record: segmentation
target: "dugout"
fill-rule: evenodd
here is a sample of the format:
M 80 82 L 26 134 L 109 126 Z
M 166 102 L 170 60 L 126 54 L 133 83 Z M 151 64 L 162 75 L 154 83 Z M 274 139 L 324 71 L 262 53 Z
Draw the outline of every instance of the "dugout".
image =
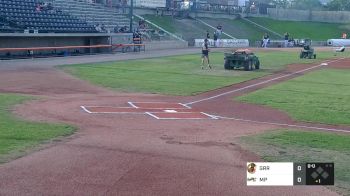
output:
M 60 56 L 78 55 L 117 52 L 119 51 L 112 51 L 112 47 L 107 47 L 107 45 L 120 44 L 128 44 L 133 42 L 131 33 L 55 33 L 36 33 L 38 34 L 30 33 L 0 33 L 0 58 L 3 59 L 20 58 L 31 57 Z M 28 51 L 24 49 L 28 47 Z

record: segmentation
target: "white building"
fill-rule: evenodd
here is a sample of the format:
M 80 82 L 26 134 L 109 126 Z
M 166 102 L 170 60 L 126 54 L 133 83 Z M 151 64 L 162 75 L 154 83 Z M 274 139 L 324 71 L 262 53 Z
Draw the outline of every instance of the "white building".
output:
M 166 7 L 166 0 L 134 0 L 134 3 L 135 7 L 140 7 L 153 8 L 162 7 Z

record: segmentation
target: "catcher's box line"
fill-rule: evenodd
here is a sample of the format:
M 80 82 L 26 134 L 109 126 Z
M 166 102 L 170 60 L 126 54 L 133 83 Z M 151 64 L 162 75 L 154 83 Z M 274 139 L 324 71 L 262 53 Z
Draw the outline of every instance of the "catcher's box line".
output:
M 341 59 L 331 60 L 327 61 L 315 66 L 308 68 L 292 73 L 276 77 L 277 78 L 274 78 L 260 82 L 237 89 L 230 91 L 225 92 L 220 94 L 202 99 L 191 102 L 184 104 L 187 106 L 202 102 L 207 101 L 230 94 L 237 92 L 254 87 L 271 82 L 277 80 L 284 78 L 301 73 L 317 68 L 324 66 L 325 66 L 329 63 L 333 63 L 346 58 L 339 58 Z
M 247 122 L 261 124 L 265 124 L 272 125 L 289 127 L 298 128 L 311 129 L 315 130 L 328 131 L 337 132 L 350 133 L 350 130 L 341 129 L 331 128 L 327 128 L 312 126 L 300 125 L 281 123 L 268 122 L 264 121 L 259 121 L 246 119 L 242 119 L 230 117 L 216 116 L 215 116 L 217 119 L 241 121 L 243 122 Z
M 165 118 L 159 117 L 155 114 L 164 114 L 164 112 L 146 112 L 144 113 L 155 118 L 158 120 L 215 120 L 219 119 L 215 116 L 207 114 L 208 113 L 201 112 L 199 113 L 204 114 L 202 115 L 209 117 L 207 118 L 195 118 L 197 117 L 191 118 L 177 118 L 167 117 Z M 189 114 L 194 112 L 180 112 L 183 113 L 187 113 Z

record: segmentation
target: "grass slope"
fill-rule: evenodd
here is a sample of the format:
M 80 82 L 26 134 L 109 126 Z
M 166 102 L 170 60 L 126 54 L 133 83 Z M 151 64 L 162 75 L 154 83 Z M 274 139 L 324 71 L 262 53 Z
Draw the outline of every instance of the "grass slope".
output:
M 229 20 L 231 19 L 219 19 L 221 20 L 206 18 L 202 18 L 202 20 L 215 27 L 216 26 L 220 23 L 223 27 L 223 30 L 227 33 L 239 39 L 248 39 L 249 41 L 253 43 L 257 41 L 261 40 L 262 36 L 264 35 L 265 31 L 241 19 Z M 271 39 L 276 39 L 278 38 L 273 35 L 271 35 Z
M 160 26 L 166 30 L 181 37 L 186 40 L 191 41 L 195 39 L 205 38 L 207 29 L 210 33 L 212 38 L 212 36 L 213 30 L 209 27 L 203 24 L 202 23 L 192 19 L 175 19 L 170 16 L 166 16 L 158 17 L 154 15 L 144 15 L 143 17 L 156 24 Z M 224 35 L 222 35 L 222 38 L 229 38 Z
M 350 135 L 346 134 L 341 134 L 318 132 L 287 130 L 280 130 L 257 135 L 241 137 L 239 143 L 245 148 L 256 153 L 266 161 L 281 162 L 335 162 L 335 187 L 330 187 L 334 190 L 341 194 L 346 195 L 350 195 L 350 171 L 347 166 L 350 161 L 350 146 L 348 145 L 350 142 Z
M 311 22 L 289 21 L 283 21 L 260 17 L 258 18 L 247 18 L 253 21 L 274 31 L 283 35 L 285 32 L 289 32 L 290 36 L 294 38 L 310 38 L 315 41 L 324 41 L 331 38 L 336 38 L 340 37 L 342 32 L 346 32 L 350 30 L 349 25 L 334 23 Z M 191 39 L 204 37 L 206 34 L 206 30 L 209 30 L 211 37 L 214 31 L 210 28 L 194 20 L 186 19 L 180 20 L 174 19 L 170 16 L 159 17 L 152 15 L 145 15 L 144 17 L 167 30 L 182 37 L 187 40 Z M 215 27 L 220 23 L 223 27 L 225 32 L 239 39 L 249 39 L 251 42 L 260 41 L 265 31 L 241 19 L 236 19 L 232 20 L 228 19 L 220 19 L 202 18 L 200 19 Z M 271 35 L 271 39 L 281 39 L 272 35 Z
M 249 94 L 236 99 L 246 102 L 265 105 L 285 111 L 295 119 L 305 121 L 317 122 L 331 124 L 343 124 L 350 125 L 350 77 L 349 79 L 350 70 L 324 69 L 290 80 Z
M 4 162 L 11 158 L 17 157 L 23 155 L 25 151 L 43 142 L 59 136 L 66 136 L 71 134 L 74 132 L 74 128 L 70 126 L 58 124 L 39 123 L 33 122 L 24 121 L 17 118 L 10 114 L 10 108 L 14 106 L 15 104 L 19 104 L 29 99 L 29 97 L 22 96 L 10 94 L 0 94 L 0 162 Z
M 153 15 L 143 15 L 144 18 L 160 26 L 166 30 L 172 33 L 176 33 L 176 27 L 175 20 L 170 16 L 163 16 L 161 17 Z
M 339 38 L 342 32 L 350 31 L 348 27 L 342 24 L 333 23 L 313 22 L 286 21 L 275 20 L 267 18 L 247 18 L 257 23 L 270 29 L 283 35 L 286 31 L 289 33 L 291 37 L 298 38 L 310 38 L 316 41 L 324 41 L 328 39 L 335 38 Z
M 263 76 L 269 74 L 274 71 L 281 69 L 286 65 L 292 63 L 308 63 L 315 62 L 315 60 L 300 60 L 297 53 L 283 52 L 260 52 L 259 55 L 262 66 L 262 70 L 250 72 L 242 71 L 228 71 L 223 68 L 223 53 L 212 53 L 210 56 L 212 65 L 214 65 L 214 70 L 200 70 L 200 54 L 167 57 L 137 60 L 91 64 L 69 65 L 64 67 L 65 70 L 74 75 L 95 84 L 121 91 L 132 92 L 143 92 L 176 95 L 191 95 L 219 88 L 225 86 Z M 319 54 L 319 60 L 330 57 L 330 53 Z

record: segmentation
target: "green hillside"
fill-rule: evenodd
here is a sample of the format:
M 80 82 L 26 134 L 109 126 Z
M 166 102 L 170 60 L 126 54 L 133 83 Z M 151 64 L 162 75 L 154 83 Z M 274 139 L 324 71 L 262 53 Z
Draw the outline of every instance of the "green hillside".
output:
M 198 39 L 206 37 L 206 33 L 207 29 L 212 35 L 212 29 L 204 24 L 193 19 L 177 19 L 173 18 L 170 16 L 163 16 L 161 17 L 153 15 L 144 15 L 143 17 L 148 20 L 160 26 L 166 30 L 186 40 L 191 42 L 195 39 Z M 224 34 L 222 38 L 228 38 Z
M 317 41 L 322 41 L 333 38 L 340 38 L 341 34 L 345 31 L 345 32 L 350 30 L 349 25 L 340 24 L 334 23 L 312 22 L 285 21 L 274 20 L 267 18 L 248 18 L 248 19 L 268 28 L 278 33 L 283 34 L 287 32 L 294 38 L 305 38 L 307 37 Z
M 276 32 L 283 35 L 287 31 L 291 37 L 298 39 L 299 38 L 310 38 L 315 41 L 324 41 L 331 38 L 339 38 L 343 32 L 347 32 L 350 31 L 350 25 L 335 23 L 309 22 L 287 21 L 282 21 L 258 17 L 260 18 L 248 18 L 248 19 Z M 193 19 L 174 19 L 170 16 L 166 16 L 158 17 L 154 15 L 145 15 L 144 17 L 154 23 L 190 42 L 194 39 L 198 38 L 202 38 L 206 35 L 206 31 L 209 30 L 212 38 L 214 30 L 202 23 Z M 248 39 L 252 43 L 261 39 L 263 35 L 266 31 L 242 19 L 225 19 L 199 18 L 203 21 L 215 27 L 219 24 L 223 25 L 223 30 L 230 35 L 239 39 Z M 270 33 L 270 39 L 282 39 L 278 37 Z M 227 38 L 224 34 L 222 38 Z
M 213 26 L 217 26 L 219 23 L 223 26 L 223 30 L 230 35 L 231 35 L 236 38 L 241 39 L 247 39 L 251 42 L 255 42 L 256 41 L 261 40 L 262 36 L 264 35 L 265 31 L 241 19 L 233 19 L 235 20 L 227 19 L 222 19 L 218 20 L 218 19 L 205 18 L 201 18 L 203 21 Z M 273 36 L 275 35 L 270 35 L 271 39 L 278 39 L 278 37 Z

